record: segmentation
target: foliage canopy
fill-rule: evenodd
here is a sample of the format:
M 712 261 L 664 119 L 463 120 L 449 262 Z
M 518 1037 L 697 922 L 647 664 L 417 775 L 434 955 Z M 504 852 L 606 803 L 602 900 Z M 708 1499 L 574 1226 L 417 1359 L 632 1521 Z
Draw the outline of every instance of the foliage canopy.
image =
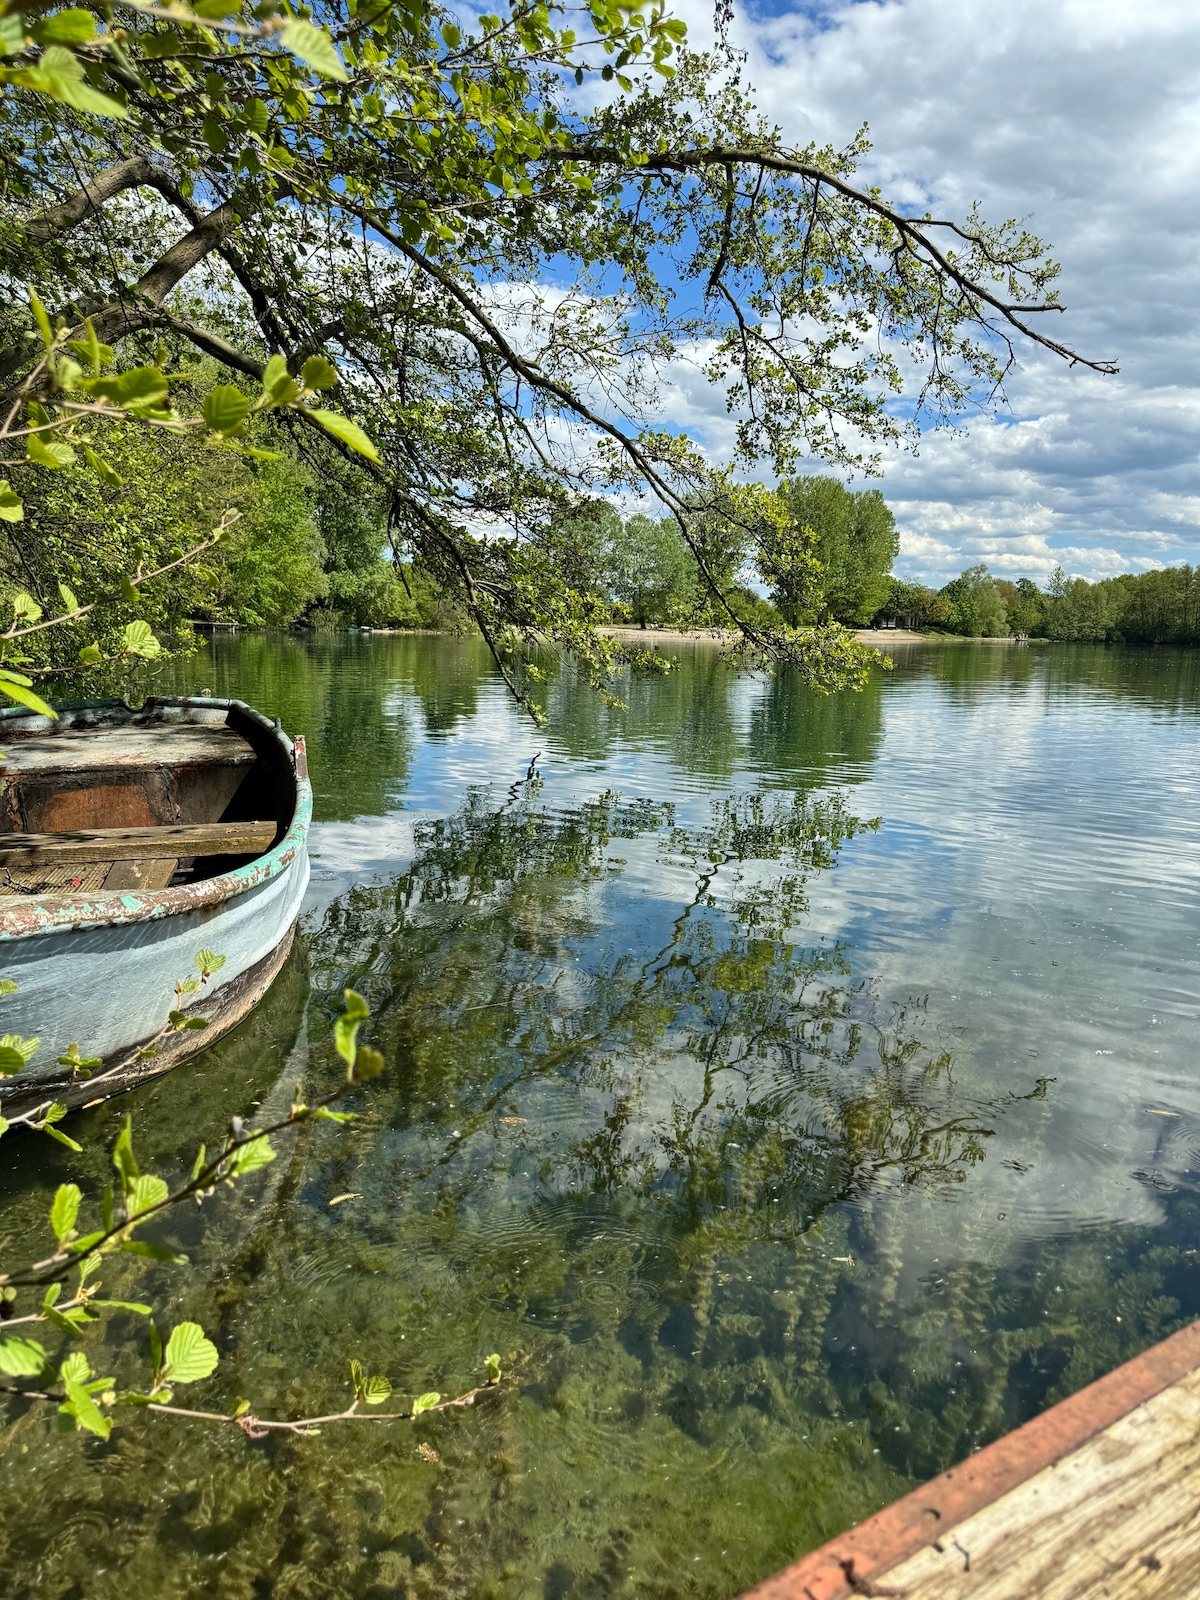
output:
M 236 10 L 225 0 L 166 10 L 138 0 L 102 8 L 14 10 L 10 0 L 3 27 L 5 193 L 0 269 L 10 284 L 30 283 L 75 339 L 94 338 L 143 372 L 163 370 L 156 348 L 201 351 L 266 389 L 297 436 L 352 456 L 384 500 L 394 553 L 428 572 L 479 626 L 515 691 L 531 705 L 520 645 L 540 638 L 577 653 L 602 688 L 622 648 L 595 635 L 596 609 L 546 542 L 579 504 L 597 493 L 650 492 L 675 520 L 708 598 L 737 627 L 750 662 L 796 664 L 818 688 L 860 681 L 870 657 L 840 628 L 768 626 L 730 603 L 740 561 L 808 559 L 756 493 L 738 488 L 732 473 L 764 462 L 785 475 L 808 453 L 845 465 L 871 465 L 880 447 L 996 394 L 1018 342 L 1032 340 L 1071 360 L 1075 355 L 1040 330 L 1034 313 L 1057 309 L 1054 262 L 1022 227 L 909 216 L 853 177 L 867 146 L 792 148 L 757 111 L 731 56 L 688 53 L 682 24 L 659 6 L 550 7 L 525 1 L 464 27 L 443 6 L 337 0 L 308 17 L 275 0 Z M 697 361 L 737 417 L 733 459 L 718 470 L 687 436 L 658 427 L 660 380 L 678 359 Z M 75 383 L 115 383 L 47 368 L 21 393 L 37 354 L 19 310 L 0 324 L 0 378 L 13 398 L 44 404 Z M 243 405 L 233 383 L 203 419 L 214 440 L 236 443 Z M 30 463 L 5 462 L 26 484 L 50 469 L 29 443 Z M 916 401 L 907 421 L 888 403 L 904 389 Z M 313 402 L 331 384 L 334 410 Z M 80 412 L 76 431 L 100 425 Z

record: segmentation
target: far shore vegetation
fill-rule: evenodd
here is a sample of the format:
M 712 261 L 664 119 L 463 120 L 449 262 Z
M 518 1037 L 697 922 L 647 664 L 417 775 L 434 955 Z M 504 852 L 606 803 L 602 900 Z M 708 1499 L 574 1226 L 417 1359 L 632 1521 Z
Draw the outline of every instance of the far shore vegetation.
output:
M 194 626 L 213 623 L 339 631 L 349 628 L 461 630 L 473 626 L 461 599 L 418 563 L 395 560 L 388 548 L 388 498 L 370 491 L 333 448 L 303 443 L 277 424 L 269 440 L 272 459 L 195 449 L 171 436 L 152 437 L 132 425 L 108 450 L 118 481 L 99 486 L 70 473 L 56 474 L 19 524 L 6 523 L 0 553 L 0 593 L 27 591 L 46 604 L 63 572 L 81 595 L 107 589 L 136 563 L 159 565 L 188 548 L 231 506 L 240 515 L 231 535 L 204 560 L 181 566 L 173 581 L 143 595 L 140 613 L 185 645 Z M 758 626 L 840 624 L 979 638 L 1034 637 L 1055 640 L 1191 645 L 1200 642 L 1200 569 L 1178 566 L 1091 582 L 1056 571 L 1043 587 L 1025 576 L 1012 582 L 976 564 L 939 589 L 906 581 L 891 573 L 900 547 L 894 516 L 879 489 L 850 490 L 828 474 L 788 478 L 772 494 L 789 524 L 802 529 L 810 558 L 808 582 L 800 595 L 751 567 L 727 576 L 725 598 L 739 615 Z M 571 551 L 571 586 L 593 599 L 599 624 L 684 631 L 729 628 L 730 616 L 708 593 L 674 518 L 641 512 L 622 517 L 607 500 L 595 499 L 573 513 L 559 549 Z M 203 358 L 188 377 L 197 405 L 222 372 Z M 60 638 L 50 631 L 38 651 L 52 668 Z

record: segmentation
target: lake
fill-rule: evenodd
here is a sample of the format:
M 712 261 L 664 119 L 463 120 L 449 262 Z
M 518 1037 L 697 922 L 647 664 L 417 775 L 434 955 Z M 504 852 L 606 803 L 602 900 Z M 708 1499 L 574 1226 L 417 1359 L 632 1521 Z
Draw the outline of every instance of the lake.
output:
M 401 1396 L 469 1389 L 497 1350 L 505 1381 L 474 1409 L 259 1442 L 177 1418 L 124 1414 L 109 1443 L 55 1431 L 53 1414 L 11 1412 L 0 1457 L 0 1554 L 12 1600 L 328 1600 L 731 1596 L 1200 1314 L 1200 1084 L 1195 1043 L 1200 994 L 1200 657 L 1176 651 L 952 642 L 904 646 L 863 693 L 829 697 L 728 671 L 710 646 L 682 646 L 670 675 L 629 685 L 627 710 L 607 709 L 567 672 L 551 672 L 545 730 L 520 718 L 479 643 L 443 637 L 247 637 L 218 642 L 157 684 L 243 698 L 307 737 L 316 799 L 312 883 L 299 946 L 265 1003 L 237 1032 L 162 1081 L 77 1119 L 90 1148 L 83 1158 L 40 1139 L 4 1140 L 6 1229 L 20 1258 L 40 1242 L 54 1184 L 106 1182 L 103 1144 L 130 1110 L 141 1164 L 175 1178 L 234 1115 L 268 1117 L 338 1079 L 329 1030 L 347 984 L 367 995 L 387 1075 L 354 1097 L 355 1122 L 305 1126 L 270 1168 L 153 1235 L 188 1252 L 193 1269 L 105 1267 L 107 1292 L 153 1294 L 215 1338 L 222 1366 L 183 1402 L 215 1409 L 247 1396 L 263 1415 L 321 1414 L 348 1403 L 348 1361 L 389 1376 Z M 131 1382 L 137 1319 L 120 1313 L 92 1366 Z

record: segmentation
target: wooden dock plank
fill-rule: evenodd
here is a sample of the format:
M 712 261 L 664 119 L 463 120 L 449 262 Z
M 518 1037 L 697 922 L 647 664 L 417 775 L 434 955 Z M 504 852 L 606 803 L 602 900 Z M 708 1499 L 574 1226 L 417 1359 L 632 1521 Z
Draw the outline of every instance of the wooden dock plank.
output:
M 852 1600 L 853 1596 L 907 1595 L 912 1600 L 1082 1600 L 1082 1596 L 1200 1596 L 1200 1324 L 1194 1322 L 756 1586 L 742 1600 Z
M 1180 1600 L 1200 1594 L 1200 1374 L 1193 1374 L 1143 1404 L 1069 1455 L 975 1514 L 932 1545 L 880 1575 L 871 1587 L 903 1592 L 911 1600 L 1096 1600 L 1103 1598 Z

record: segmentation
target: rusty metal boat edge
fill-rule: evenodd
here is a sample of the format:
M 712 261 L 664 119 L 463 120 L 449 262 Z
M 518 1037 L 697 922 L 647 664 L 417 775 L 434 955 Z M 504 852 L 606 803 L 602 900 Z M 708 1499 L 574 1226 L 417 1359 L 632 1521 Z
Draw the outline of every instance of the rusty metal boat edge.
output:
M 881 1580 L 908 1558 L 950 1536 L 954 1528 L 1049 1467 L 1055 1466 L 1115 1423 L 1200 1368 L 1200 1324 L 1193 1323 L 1104 1376 L 746 1592 L 739 1600 L 841 1600 L 894 1592 Z

